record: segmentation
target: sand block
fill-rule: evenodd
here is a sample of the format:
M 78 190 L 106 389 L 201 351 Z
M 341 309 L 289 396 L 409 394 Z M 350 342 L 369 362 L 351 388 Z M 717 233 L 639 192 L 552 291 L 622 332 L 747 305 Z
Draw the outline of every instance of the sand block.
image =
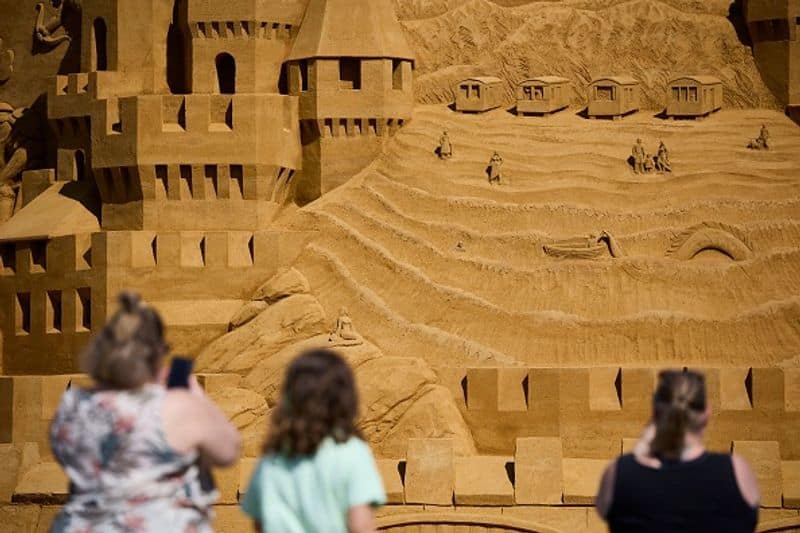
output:
M 54 462 L 43 462 L 28 469 L 22 476 L 15 489 L 13 497 L 15 501 L 48 503 L 65 502 L 68 494 L 68 479 L 60 465 Z
M 409 439 L 408 444 L 405 484 L 405 502 L 410 503 L 417 503 L 439 505 L 452 505 L 455 479 L 454 441 L 450 439 Z
M 473 456 L 469 457 L 456 457 L 455 462 L 455 505 L 492 505 L 513 505 L 514 491 L 507 467 L 512 464 L 512 458 L 500 456 Z
M 236 504 L 238 500 L 240 462 L 226 468 L 215 468 L 213 471 L 214 480 L 220 495 L 218 502 L 220 504 Z
M 784 371 L 784 407 L 786 411 L 795 412 L 800 411 L 800 368 L 786 368 Z
M 632 453 L 638 443 L 640 439 L 638 438 L 623 438 L 621 445 L 621 454 L 627 454 Z
M 37 505 L 4 505 L 0 504 L 0 524 L 3 524 L 0 528 L 5 533 L 30 533 L 36 531 L 37 524 L 40 520 L 40 507 Z
M 615 367 L 608 368 L 591 368 L 589 371 L 589 402 L 590 410 L 595 411 L 617 411 L 622 409 L 618 386 L 621 378 L 620 369 Z
M 253 531 L 253 522 L 241 509 L 238 505 L 217 505 L 214 507 L 215 517 L 213 523 L 214 531 L 227 532 L 233 532 L 237 531 L 246 532 Z
M 383 481 L 384 488 L 387 496 L 387 504 L 400 504 L 404 503 L 404 491 L 403 482 L 401 474 L 401 461 L 396 459 L 376 459 L 377 467 Z
M 719 371 L 719 383 L 720 405 L 720 410 L 752 410 L 752 389 L 751 385 L 752 381 L 752 376 L 751 369 L 747 368 L 721 368 Z
M 585 459 L 563 458 L 563 479 L 564 503 L 588 505 L 593 504 L 604 471 L 609 461 L 598 459 Z
M 467 370 L 467 397 L 466 401 L 468 410 L 486 410 L 493 411 L 497 410 L 498 402 L 498 369 L 494 368 L 475 368 Z
M 528 369 L 512 368 L 498 370 L 498 392 L 497 407 L 499 411 L 516 412 L 523 412 L 528 410 L 528 392 L 526 388 L 529 384 L 528 373 Z
M 39 448 L 37 443 L 16 443 L 14 444 L 0 444 L 0 463 L 3 469 L 3 474 L 0 478 L 0 503 L 7 503 L 11 502 L 15 488 L 23 473 L 39 462 Z
M 559 406 L 560 394 L 560 381 L 559 370 L 555 369 L 530 369 L 528 376 L 528 402 L 530 410 L 551 410 L 557 416 Z
M 241 499 L 246 492 L 251 480 L 260 460 L 259 458 L 244 458 L 239 461 L 238 469 L 239 479 L 239 498 Z
M 197 376 L 198 382 L 207 394 L 213 394 L 214 392 L 228 389 L 237 388 L 241 380 L 241 376 L 237 374 L 198 374 Z
M 649 368 L 625 368 L 621 370 L 620 383 L 620 389 L 619 393 L 621 397 L 622 408 L 628 411 L 648 411 L 652 408 L 651 399 L 656 383 L 656 374 L 654 370 Z
M 774 441 L 733 441 L 733 451 L 743 457 L 750 465 L 756 475 L 761 492 L 761 507 L 781 507 L 781 498 L 783 489 L 779 443 Z
M 753 407 L 759 410 L 773 410 L 778 411 L 784 409 L 785 402 L 784 395 L 784 373 L 783 369 L 777 368 L 752 368 L 752 385 Z
M 515 468 L 515 504 L 561 504 L 563 492 L 562 486 L 563 470 L 561 438 L 555 437 L 535 437 L 516 439 Z
M 783 461 L 781 464 L 783 503 L 784 507 L 796 509 L 800 508 L 800 461 Z

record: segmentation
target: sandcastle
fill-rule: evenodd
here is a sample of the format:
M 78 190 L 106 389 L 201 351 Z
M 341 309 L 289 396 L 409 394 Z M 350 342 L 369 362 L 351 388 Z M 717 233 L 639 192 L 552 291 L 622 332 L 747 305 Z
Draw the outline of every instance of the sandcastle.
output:
M 754 465 L 763 493 L 760 532 L 800 529 L 800 249 L 800 129 L 776 109 L 792 105 L 797 80 L 771 57 L 796 58 L 795 25 L 797 2 L 746 2 L 744 10 L 754 50 L 740 44 L 725 12 L 705 19 L 736 60 L 659 67 L 620 56 L 620 65 L 559 62 L 563 70 L 514 57 L 522 45 L 498 51 L 514 68 L 455 54 L 445 32 L 438 53 L 429 41 L 456 19 L 466 33 L 478 12 L 487 47 L 494 24 L 523 40 L 554 7 L 499 7 L 490 1 L 423 6 L 409 2 L 381 0 L 202 1 L 72 0 L 38 3 L 3 3 L 14 22 L 0 23 L 0 114 L 1 171 L 7 175 L 0 201 L 0 318 L 0 463 L 9 474 L 0 480 L 0 522 L 12 532 L 45 531 L 67 494 L 66 480 L 47 447 L 47 426 L 65 387 L 90 385 L 77 366 L 80 349 L 108 317 L 119 289 L 135 288 L 164 315 L 174 351 L 193 356 L 202 386 L 224 407 L 244 436 L 244 455 L 236 467 L 219 473 L 218 531 L 250 528 L 236 507 L 255 463 L 285 365 L 302 347 L 335 345 L 356 368 L 362 400 L 361 425 L 376 454 L 390 502 L 380 513 L 380 530 L 582 532 L 604 530 L 591 505 L 605 462 L 631 448 L 649 414 L 649 401 L 658 367 L 685 367 L 705 370 L 714 417 L 707 439 L 712 449 L 739 451 Z M 644 0 L 634 5 L 573 8 L 571 20 L 627 21 L 616 10 L 625 9 L 637 24 L 654 13 L 686 21 L 697 16 Z M 637 137 L 647 146 L 668 145 L 672 172 L 633 174 L 625 159 Z M 623 121 L 585 120 L 586 97 L 600 94 L 600 117 L 632 113 Z M 675 115 L 713 115 L 706 121 L 668 121 L 659 116 L 677 89 Z M 763 125 L 769 129 L 769 150 L 746 150 L 747 142 Z M 518 99 L 547 104 L 517 111 L 544 115 L 530 120 L 509 112 Z M 638 39 L 638 25 L 614 34 Z M 628 73 L 639 82 L 604 76 L 607 72 Z M 492 172 L 487 166 L 496 152 L 503 163 Z M 762 107 L 747 99 L 771 93 Z

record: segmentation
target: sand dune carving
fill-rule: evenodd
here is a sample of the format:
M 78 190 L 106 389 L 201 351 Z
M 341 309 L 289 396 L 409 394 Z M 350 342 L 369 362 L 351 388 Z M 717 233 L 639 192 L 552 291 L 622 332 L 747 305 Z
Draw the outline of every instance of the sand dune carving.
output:
M 736 261 L 743 261 L 751 258 L 753 254 L 752 246 L 748 244 L 746 236 L 739 237 L 736 228 L 726 224 L 708 222 L 689 228 L 674 238 L 673 244 L 667 252 L 667 256 L 680 260 L 691 260 L 705 251 L 716 251 Z

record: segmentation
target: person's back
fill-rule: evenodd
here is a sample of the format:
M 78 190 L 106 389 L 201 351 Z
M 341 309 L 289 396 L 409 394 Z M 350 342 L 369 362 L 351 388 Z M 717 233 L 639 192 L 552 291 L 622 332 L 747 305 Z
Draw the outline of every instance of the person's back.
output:
M 382 483 L 376 471 L 374 460 L 367 444 L 358 438 L 352 437 L 344 443 L 336 443 L 332 438 L 326 438 L 313 456 L 289 457 L 282 454 L 271 454 L 264 457 L 257 468 L 243 503 L 244 511 L 261 523 L 263 531 L 285 533 L 324 532 L 328 533 L 347 532 L 349 528 L 347 519 L 349 509 L 363 505 L 382 505 L 385 501 Z
M 731 455 L 706 452 L 690 461 L 664 462 L 657 468 L 640 463 L 632 453 L 624 456 L 617 460 L 612 503 L 607 517 L 611 531 L 615 533 L 642 532 L 662 533 L 715 533 L 745 533 L 754 531 L 758 511 L 745 501 L 738 487 Z
M 64 468 L 71 482 L 70 500 L 60 518 L 58 531 L 76 530 L 83 527 L 102 528 L 126 527 L 139 531 L 183 531 L 189 526 L 200 532 L 208 527 L 210 506 L 217 496 L 201 487 L 197 463 L 198 453 L 180 454 L 171 447 L 163 434 L 161 413 L 166 393 L 165 388 L 155 385 L 147 385 L 140 389 L 131 391 L 70 389 L 64 396 L 51 429 L 53 452 Z
M 737 455 L 708 453 L 703 443 L 703 435 L 711 413 L 707 403 L 704 375 L 687 370 L 661 371 L 653 400 L 653 416 L 632 454 L 625 455 L 609 464 L 603 476 L 595 502 L 598 513 L 608 522 L 612 533 L 750 533 L 755 530 L 760 495 L 755 477 L 745 460 Z
M 373 507 L 386 503 L 384 490 L 372 454 L 355 426 L 358 404 L 354 378 L 350 369 L 339 355 L 329 350 L 320 349 L 307 351 L 294 360 L 287 371 L 279 404 L 275 407 L 270 434 L 264 448 L 265 454 L 253 475 L 242 504 L 243 511 L 254 520 L 257 530 L 273 533 L 355 533 L 370 532 L 375 530 Z
M 93 389 L 71 388 L 65 392 L 50 428 L 50 440 L 54 455 L 64 469 L 70 481 L 69 500 L 56 518 L 51 530 L 59 533 L 135 531 L 145 533 L 211 532 L 212 505 L 218 494 L 204 482 L 207 465 L 224 466 L 231 464 L 238 456 L 240 441 L 236 428 L 202 391 L 194 378 L 189 379 L 187 388 L 167 389 L 162 383 L 164 358 L 168 351 L 162 321 L 156 312 L 141 302 L 136 295 L 125 293 L 120 298 L 122 307 L 92 339 L 83 356 L 82 366 L 97 384 Z

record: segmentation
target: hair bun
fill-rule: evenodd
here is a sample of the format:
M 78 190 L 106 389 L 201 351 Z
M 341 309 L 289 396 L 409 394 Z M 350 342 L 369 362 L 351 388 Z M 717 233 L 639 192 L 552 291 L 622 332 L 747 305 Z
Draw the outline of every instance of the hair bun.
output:
M 141 303 L 141 297 L 137 294 L 133 292 L 129 291 L 124 291 L 119 295 L 118 300 L 119 304 L 124 312 L 129 313 L 133 313 L 140 307 Z

